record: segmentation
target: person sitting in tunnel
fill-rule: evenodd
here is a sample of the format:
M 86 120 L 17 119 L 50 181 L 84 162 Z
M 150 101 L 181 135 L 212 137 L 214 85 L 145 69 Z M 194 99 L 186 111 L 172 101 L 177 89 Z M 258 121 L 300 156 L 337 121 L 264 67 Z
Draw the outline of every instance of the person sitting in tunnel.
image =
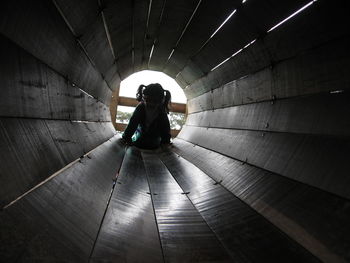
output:
M 168 106 L 171 100 L 171 95 L 168 90 L 164 90 L 160 84 L 156 83 L 157 84 L 144 85 L 140 85 L 135 98 L 140 102 L 136 108 L 122 137 L 125 142 L 130 145 L 134 145 L 139 148 L 148 149 L 155 149 L 164 144 L 169 144 L 171 136 L 170 133 L 170 125 L 168 117 L 169 110 Z

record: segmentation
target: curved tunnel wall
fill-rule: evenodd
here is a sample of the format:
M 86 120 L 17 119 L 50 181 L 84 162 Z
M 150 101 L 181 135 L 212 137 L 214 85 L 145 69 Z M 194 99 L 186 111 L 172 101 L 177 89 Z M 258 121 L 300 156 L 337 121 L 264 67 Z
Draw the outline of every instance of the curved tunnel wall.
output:
M 19 229 L 16 215 L 32 215 L 33 211 L 45 211 L 46 195 L 53 186 L 35 188 L 57 173 L 67 173 L 64 167 L 77 165 L 75 173 L 86 173 L 86 185 L 99 184 L 98 191 L 93 187 L 79 193 L 83 199 L 95 194 L 102 199 L 91 204 L 93 212 L 108 199 L 109 183 L 115 177 L 124 151 L 116 139 L 108 108 L 113 91 L 118 87 L 120 80 L 139 70 L 148 69 L 163 71 L 174 78 L 183 87 L 188 99 L 188 120 L 175 142 L 173 150 L 210 176 L 320 260 L 332 262 L 348 260 L 349 206 L 348 176 L 349 142 L 349 36 L 346 20 L 347 12 L 346 2 L 316 1 L 297 16 L 271 32 L 266 31 L 309 1 L 238 1 L 74 1 L 54 0 L 50 1 L 18 1 L 4 5 L 0 15 L 1 61 L 0 133 L 1 141 L 1 207 L 6 206 L 29 191 L 40 200 L 41 208 L 29 210 L 30 204 L 17 202 L 15 208 L 2 216 L 4 240 L 13 239 L 10 229 Z M 90 237 L 76 249 L 87 256 L 102 216 L 101 212 L 83 215 L 91 218 L 91 224 L 82 227 L 81 231 Z M 97 157 L 106 168 L 84 166 L 84 159 Z M 56 241 L 60 239 L 63 221 L 50 221 L 55 226 Z M 14 239 L 33 240 L 28 237 L 35 235 L 37 226 L 27 227 L 28 236 Z M 71 186 L 70 180 L 56 179 L 51 184 Z M 235 14 L 216 32 L 217 28 L 235 8 Z M 92 176 L 97 173 L 104 173 L 104 177 L 97 180 Z M 56 245 L 57 255 L 66 249 Z M 82 215 L 75 215 L 77 225 Z M 83 204 L 71 201 L 78 207 Z M 224 64 L 216 66 L 230 57 Z M 72 244 L 79 242 L 73 238 Z M 17 251 L 12 246 L 9 251 Z

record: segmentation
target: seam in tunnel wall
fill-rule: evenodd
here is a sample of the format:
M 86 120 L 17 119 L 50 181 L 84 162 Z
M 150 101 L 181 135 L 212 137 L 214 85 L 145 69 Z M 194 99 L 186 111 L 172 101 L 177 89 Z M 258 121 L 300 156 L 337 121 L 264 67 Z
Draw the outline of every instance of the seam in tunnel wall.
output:
M 0 35 L 0 39 L 2 46 L 0 51 L 2 60 L 0 67 L 1 71 L 0 80 L 3 86 L 2 95 L 0 98 L 0 116 L 50 119 L 92 121 L 110 121 L 110 116 L 108 110 L 108 106 L 92 97 L 88 95 L 76 85 L 71 83 L 65 78 L 54 70 L 22 49 L 4 36 Z
M 88 58 L 81 48 L 77 45 L 77 41 L 56 8 L 51 1 L 38 1 L 31 3 L 27 1 L 16 1 L 18 2 L 9 3 L 4 6 L 1 11 L 0 30 L 2 34 L 9 38 L 27 51 L 50 67 L 56 70 L 60 75 L 64 76 L 70 81 L 91 95 L 108 106 L 112 90 L 111 92 L 106 82 Z
M 2 211 L 0 219 L 0 229 L 2 245 L 1 250 L 2 260 L 6 262 L 20 261 L 25 262 L 38 260 L 47 262 L 60 260 L 62 262 L 87 262 L 106 208 L 111 190 L 111 183 L 115 178 L 122 161 L 124 153 L 123 146 L 118 142 L 119 138 L 115 137 L 97 147 L 84 158 L 59 173 L 59 175 L 46 182 L 34 191 L 24 197 L 13 205 Z M 36 254 L 38 247 L 40 252 Z M 20 242 L 13 242 L 15 240 Z
M 1 160 L 0 164 L 2 188 L 0 199 L 1 207 L 5 206 L 40 183 L 65 166 L 114 136 L 115 131 L 110 121 L 109 103 L 112 92 L 112 88 L 119 80 L 113 61 L 105 59 L 107 42 L 97 41 L 99 35 L 95 32 L 103 30 L 102 20 L 93 15 L 88 18 L 95 22 L 93 30 L 84 31 L 76 31 L 83 34 L 81 40 L 76 36 L 52 1 L 18 1 L 5 4 L 0 12 L 1 71 L 0 78 L 2 87 L 0 101 L 0 114 Z M 90 52 L 97 63 L 91 60 L 86 50 Z M 85 48 L 77 43 L 84 43 Z
M 278 99 L 295 97 L 348 89 L 350 82 L 346 77 L 349 67 L 350 60 L 348 52 L 344 52 L 349 45 L 350 38 L 345 37 L 331 41 L 317 48 L 307 50 L 301 55 L 292 57 L 273 65 L 269 64 L 263 69 L 255 72 L 255 68 L 251 68 L 252 73 L 248 74 L 239 72 L 241 63 L 249 59 L 249 54 L 242 52 L 241 57 L 237 57 L 236 65 L 230 64 L 224 65 L 219 69 L 208 74 L 208 76 L 196 82 L 184 92 L 190 92 L 191 88 L 203 93 L 188 101 L 189 113 L 220 108 L 273 100 Z M 256 66 L 252 62 L 249 67 Z M 187 97 L 192 95 L 187 93 Z
M 340 9 L 329 1 L 317 1 L 314 5 L 281 27 L 260 37 L 252 44 L 220 66 L 195 80 L 184 89 L 189 101 L 189 114 L 186 125 L 179 135 L 181 139 L 256 166 L 316 187 L 346 198 L 350 198 L 348 191 L 349 179 L 347 175 L 349 143 L 349 112 L 348 99 L 350 58 L 348 49 L 349 43 L 348 30 L 345 25 L 345 11 Z M 219 50 L 212 56 L 224 56 L 231 47 L 218 45 L 206 48 Z M 197 61 L 209 61 L 209 52 L 196 54 Z M 255 5 L 252 1 L 249 8 Z
M 1 172 L 2 190 L 0 196 L 0 206 L 3 207 L 41 182 L 60 169 L 110 138 L 114 135 L 114 129 L 111 123 L 73 123 L 69 121 L 46 120 L 34 119 L 8 118 L 0 118 L 0 145 L 2 149 L 0 167 Z
M 296 61 L 299 63 L 287 65 L 281 73 L 287 73 L 291 70 L 298 72 L 300 76 L 286 76 L 293 85 L 290 87 L 288 82 L 279 83 L 277 88 L 281 89 L 288 88 L 290 92 L 297 88 L 297 91 L 301 91 L 306 88 L 311 88 L 304 84 L 318 85 L 323 83 L 312 82 L 317 80 L 317 74 L 324 72 L 323 77 L 333 77 L 332 72 L 336 70 L 333 81 L 344 81 L 348 79 L 342 74 L 348 67 L 348 52 L 343 52 L 346 47 L 347 40 L 349 36 L 346 24 L 346 7 L 338 6 L 333 4 L 329 1 L 317 1 L 314 5 L 285 24 L 281 27 L 269 33 L 264 32 L 257 36 L 252 36 L 249 41 L 256 40 L 253 44 L 249 45 L 245 49 L 246 42 L 240 46 L 242 50 L 215 70 L 211 71 L 209 70 L 217 64 L 212 64 L 212 67 L 208 67 L 205 63 L 210 63 L 214 58 L 222 62 L 230 56 L 226 54 L 232 54 L 238 50 L 230 46 L 220 47 L 220 42 L 216 45 L 211 46 L 211 57 L 204 57 L 208 55 L 200 53 L 195 56 L 201 59 L 204 66 L 197 62 L 193 61 L 199 68 L 210 68 L 201 75 L 195 77 L 184 90 L 189 100 L 204 93 L 215 89 L 227 83 L 244 77 L 253 75 L 258 72 L 264 69 L 270 69 L 274 70 L 276 66 L 285 61 L 290 62 Z M 307 79 L 311 83 L 303 82 L 299 84 L 303 85 L 298 87 L 293 86 L 303 74 L 311 76 Z M 278 5 L 285 5 L 281 1 Z M 315 85 L 310 87 L 315 90 Z M 271 93 L 270 96 L 278 94 Z M 255 12 L 260 9 L 254 9 Z M 183 73 L 180 71 L 179 76 Z
M 196 174 L 195 170 L 199 169 L 212 178 L 216 185 L 221 185 L 242 201 L 267 219 L 290 237 L 315 255 L 323 262 L 345 262 L 349 259 L 347 236 L 348 227 L 349 201 L 345 199 L 288 178 L 251 165 L 202 147 L 187 142 L 177 138 L 174 150 L 178 156 L 174 158 L 184 158 L 192 164 L 190 174 Z M 203 182 L 196 179 L 196 186 L 186 189 L 192 191 L 199 188 L 203 189 Z M 179 166 L 176 173 L 183 173 L 183 167 Z M 222 206 L 222 200 L 217 202 Z M 200 201 L 207 195 L 203 195 Z
M 350 178 L 346 176 L 348 164 L 348 152 L 350 145 L 350 139 L 345 139 L 311 135 L 266 132 L 243 130 L 212 128 L 185 126 L 179 135 L 180 138 L 193 143 L 226 155 L 249 163 L 256 166 L 322 189 L 341 196 L 350 199 L 348 188 L 350 182 Z

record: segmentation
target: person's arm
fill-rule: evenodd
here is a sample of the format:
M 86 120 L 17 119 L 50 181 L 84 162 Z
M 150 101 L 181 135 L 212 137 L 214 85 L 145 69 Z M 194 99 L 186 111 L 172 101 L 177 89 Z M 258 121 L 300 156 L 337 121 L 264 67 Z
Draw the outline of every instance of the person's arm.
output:
M 170 131 L 170 125 L 168 117 L 166 113 L 167 112 L 165 112 L 161 114 L 161 135 L 161 144 L 166 144 L 170 143 L 171 134 Z
M 135 132 L 137 128 L 140 123 L 142 116 L 143 112 L 142 108 L 145 106 L 141 104 L 139 104 L 135 109 L 123 134 L 122 137 L 127 143 L 132 143 L 131 138 Z

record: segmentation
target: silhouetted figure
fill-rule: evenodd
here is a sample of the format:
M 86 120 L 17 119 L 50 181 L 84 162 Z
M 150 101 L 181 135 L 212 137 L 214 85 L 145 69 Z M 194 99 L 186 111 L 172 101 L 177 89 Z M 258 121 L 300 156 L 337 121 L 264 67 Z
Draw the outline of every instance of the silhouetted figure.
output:
M 169 112 L 168 105 L 171 100 L 171 95 L 169 91 L 163 89 L 161 85 L 157 83 L 158 84 L 140 85 L 135 98 L 140 102 L 137 106 L 122 137 L 127 143 L 143 149 L 153 149 L 157 148 L 162 144 L 169 144 L 171 136 L 170 133 L 170 123 L 167 115 Z

